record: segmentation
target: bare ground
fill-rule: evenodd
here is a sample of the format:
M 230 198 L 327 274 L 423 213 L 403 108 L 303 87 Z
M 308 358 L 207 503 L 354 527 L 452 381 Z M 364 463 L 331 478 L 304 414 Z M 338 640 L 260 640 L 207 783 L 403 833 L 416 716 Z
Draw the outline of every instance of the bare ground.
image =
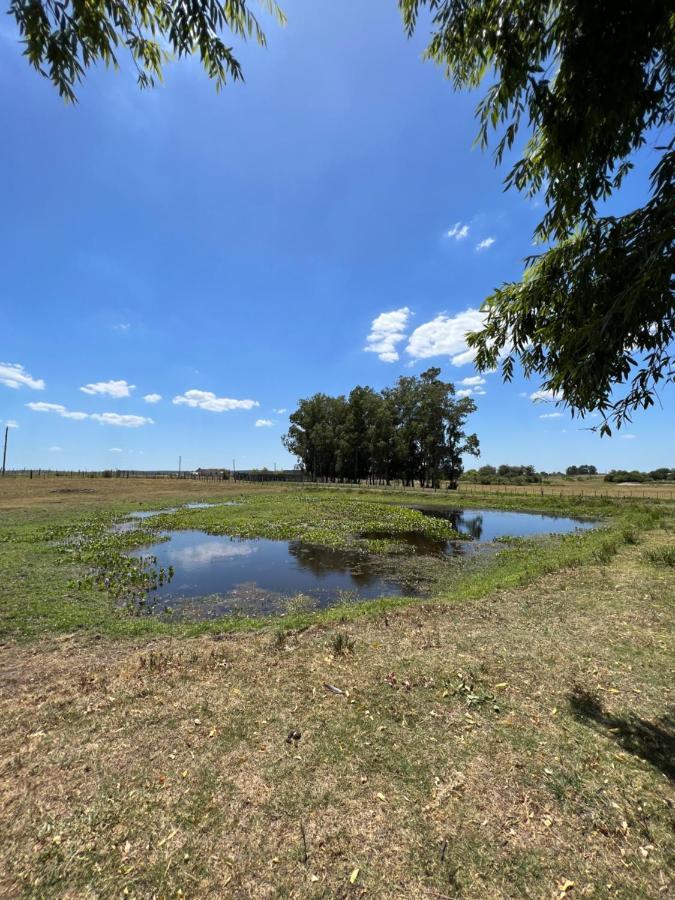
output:
M 644 544 L 624 549 L 611 565 L 557 573 L 522 589 L 459 605 L 420 605 L 383 617 L 285 636 L 274 632 L 181 640 L 121 641 L 74 635 L 0 647 L 0 891 L 1 897 L 433 897 L 659 897 L 672 891 L 674 739 L 672 681 L 674 569 L 647 563 Z M 655 532 L 647 537 L 648 546 L 675 545 L 673 533 Z M 336 633 L 352 636 L 354 651 L 335 652 Z

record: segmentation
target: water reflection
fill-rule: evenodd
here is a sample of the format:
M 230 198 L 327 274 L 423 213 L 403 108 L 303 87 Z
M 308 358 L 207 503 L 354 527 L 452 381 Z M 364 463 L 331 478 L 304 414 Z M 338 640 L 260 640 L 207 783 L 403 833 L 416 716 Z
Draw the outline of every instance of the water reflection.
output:
M 137 557 L 154 556 L 156 569 L 172 570 L 173 578 L 152 591 L 153 602 L 178 609 L 195 598 L 219 595 L 222 603 L 240 606 L 242 599 L 257 603 L 259 612 L 275 601 L 301 594 L 315 599 L 318 606 L 325 606 L 344 598 L 345 592 L 363 599 L 414 593 L 402 583 L 385 575 L 382 570 L 382 560 L 376 556 L 295 541 L 259 539 L 240 539 L 190 530 L 167 532 L 169 540 L 137 549 L 129 555 Z
M 300 568 L 312 574 L 318 578 L 324 578 L 333 573 L 350 577 L 353 587 L 362 588 L 370 586 L 381 580 L 379 575 L 374 570 L 372 559 L 362 554 L 314 544 L 308 544 L 298 541 L 288 543 L 288 551 L 296 560 Z
M 362 538 L 387 541 L 389 550 L 395 549 L 391 543 L 402 545 L 401 552 L 385 557 L 353 550 L 347 550 L 306 543 L 296 540 L 241 539 L 190 530 L 171 531 L 165 534 L 169 539 L 134 551 L 130 555 L 137 557 L 155 556 L 155 567 L 171 574 L 151 594 L 150 611 L 161 611 L 168 607 L 179 615 L 196 618 L 239 610 L 260 614 L 279 612 L 290 599 L 300 596 L 322 608 L 345 599 L 364 599 L 421 593 L 443 557 L 495 552 L 499 545 L 492 543 L 494 538 L 506 535 L 523 537 L 591 528 L 595 524 L 564 517 L 493 510 L 471 510 L 430 506 L 417 508 L 426 515 L 444 518 L 457 531 L 472 540 L 449 540 L 434 538 L 415 532 L 398 533 L 375 531 L 362 534 Z M 402 560 L 408 561 L 418 556 L 436 557 L 421 565 L 406 567 Z M 133 518 L 142 519 L 166 511 L 138 511 Z M 398 565 L 399 575 L 391 574 Z
M 444 519 L 449 522 L 456 531 L 477 541 L 492 541 L 500 537 L 531 537 L 537 535 L 569 533 L 578 530 L 586 530 L 596 526 L 596 522 L 568 517 L 548 514 L 518 512 L 498 510 L 468 510 L 451 507 L 433 506 L 416 506 L 415 509 L 427 516 Z

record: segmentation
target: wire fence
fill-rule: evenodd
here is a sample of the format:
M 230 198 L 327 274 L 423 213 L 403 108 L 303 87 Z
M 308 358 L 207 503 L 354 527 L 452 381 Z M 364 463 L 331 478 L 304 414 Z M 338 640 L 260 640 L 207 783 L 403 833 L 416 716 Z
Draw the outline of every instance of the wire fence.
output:
M 329 486 L 335 489 L 385 491 L 393 490 L 423 492 L 435 495 L 448 492 L 445 487 L 426 487 L 417 482 L 412 484 L 399 480 L 392 480 L 388 483 L 374 483 L 370 481 L 333 482 L 327 479 L 316 479 L 303 472 L 258 472 L 219 470 L 184 471 L 172 470 L 96 470 L 8 469 L 4 474 L 4 478 L 45 479 L 167 479 L 203 482 L 224 482 L 262 484 L 285 484 Z M 458 493 L 479 495 L 494 494 L 517 497 L 522 496 L 593 497 L 601 499 L 628 498 L 675 500 L 675 485 L 655 484 L 624 485 L 589 479 L 588 481 L 550 482 L 522 485 L 498 484 L 477 484 L 463 481 L 459 482 Z

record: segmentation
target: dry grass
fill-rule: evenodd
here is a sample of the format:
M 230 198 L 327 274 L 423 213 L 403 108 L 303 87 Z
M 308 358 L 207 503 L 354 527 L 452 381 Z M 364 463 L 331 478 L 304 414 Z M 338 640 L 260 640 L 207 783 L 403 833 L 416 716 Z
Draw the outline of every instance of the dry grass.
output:
M 646 563 L 643 546 L 625 548 L 612 564 L 548 576 L 530 587 L 455 606 L 417 606 L 380 618 L 288 635 L 270 631 L 211 639 L 117 642 L 75 635 L 0 648 L 0 894 L 4 897 L 431 897 L 666 897 L 672 840 L 672 711 L 668 720 L 675 572 Z M 353 652 L 333 654 L 337 632 L 354 640 Z M 673 535 L 650 533 L 649 546 L 673 545 Z
M 178 495 L 184 503 L 205 496 L 215 499 L 221 498 L 228 499 L 232 494 L 241 490 L 242 485 L 230 482 L 142 478 L 133 478 L 35 477 L 13 477 L 0 478 L 0 510 L 21 510 L 35 508 L 50 510 L 76 507 L 84 512 L 89 508 L 98 508 L 104 505 L 127 505 L 137 503 L 149 508 L 154 502 L 174 501 Z M 258 486 L 246 485 L 246 490 L 256 490 Z
M 131 478 L 37 477 L 33 478 L 12 476 L 0 479 L 0 510 L 27 510 L 38 507 L 56 512 L 77 506 L 80 511 L 112 504 L 127 505 L 142 500 L 146 508 L 154 503 L 173 502 L 179 497 L 182 502 L 207 497 L 212 500 L 225 499 L 241 491 L 266 493 L 302 489 L 302 485 L 265 484 L 146 478 Z M 667 485 L 636 485 L 631 487 L 605 482 L 601 479 L 589 478 L 578 481 L 559 480 L 541 485 L 478 485 L 460 483 L 459 494 L 469 498 L 473 496 L 566 498 L 579 497 L 587 498 L 648 499 L 675 500 L 675 488 Z M 386 489 L 362 485 L 359 490 L 379 494 Z M 328 485 L 331 489 L 351 492 L 355 487 L 348 485 Z M 436 496 L 447 492 L 439 491 Z

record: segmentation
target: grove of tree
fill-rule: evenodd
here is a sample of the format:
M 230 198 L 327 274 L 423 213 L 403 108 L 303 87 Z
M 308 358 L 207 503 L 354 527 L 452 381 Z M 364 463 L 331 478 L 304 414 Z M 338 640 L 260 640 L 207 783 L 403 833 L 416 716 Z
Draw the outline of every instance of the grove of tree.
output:
M 333 397 L 320 393 L 299 401 L 298 407 L 290 416 L 290 428 L 282 439 L 285 447 L 298 458 L 301 466 L 314 478 L 335 481 L 364 481 L 388 483 L 398 479 L 409 485 L 419 482 L 422 487 L 438 487 L 444 479 L 449 488 L 455 488 L 463 469 L 462 455 L 480 455 L 477 435 L 465 433 L 465 422 L 477 406 L 468 396 L 457 400 L 453 384 L 439 380 L 440 368 L 430 368 L 419 376 L 400 377 L 395 386 L 378 392 L 369 387 L 355 387 L 348 396 Z

